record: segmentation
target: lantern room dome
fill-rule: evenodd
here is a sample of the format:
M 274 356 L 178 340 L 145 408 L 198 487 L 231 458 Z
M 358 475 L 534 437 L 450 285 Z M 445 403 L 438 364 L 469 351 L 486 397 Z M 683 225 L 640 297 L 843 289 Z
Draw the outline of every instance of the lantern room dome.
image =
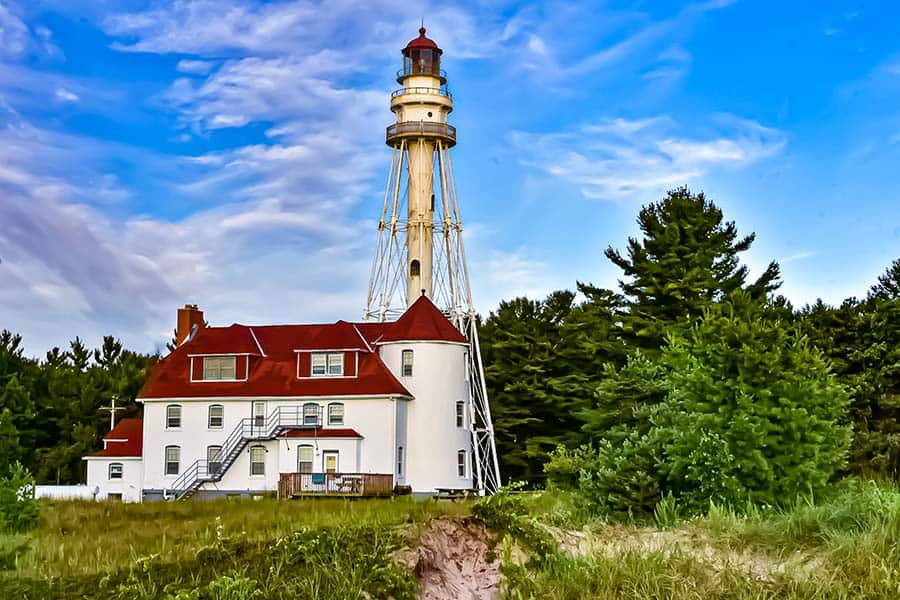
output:
M 426 29 L 424 26 L 419 29 L 419 36 L 409 42 L 403 51 L 406 56 L 411 49 L 421 49 L 426 48 L 435 50 L 438 54 L 442 54 L 442 51 L 435 42 L 426 36 Z

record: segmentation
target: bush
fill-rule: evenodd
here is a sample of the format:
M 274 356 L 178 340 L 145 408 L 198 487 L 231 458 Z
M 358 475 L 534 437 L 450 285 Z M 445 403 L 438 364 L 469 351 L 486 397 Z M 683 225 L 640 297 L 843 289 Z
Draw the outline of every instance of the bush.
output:
M 540 562 L 552 557 L 557 552 L 557 544 L 548 531 L 540 525 L 536 519 L 530 515 L 523 495 L 515 492 L 524 486 L 524 482 L 515 482 L 501 488 L 496 494 L 480 498 L 472 507 L 473 520 L 496 533 L 509 535 L 535 554 L 533 558 Z
M 20 462 L 16 461 L 9 468 L 8 474 L 0 478 L 0 529 L 9 532 L 23 532 L 33 528 L 38 524 L 39 510 L 37 502 L 34 496 L 35 488 L 35 481 L 33 476 Z
M 621 518 L 651 515 L 665 494 L 671 494 L 686 513 L 703 513 L 712 502 L 731 507 L 784 504 L 825 489 L 845 462 L 851 435 L 847 420 L 849 397 L 846 389 L 836 381 L 821 353 L 743 295 L 736 295 L 728 302 L 711 307 L 687 333 L 670 336 L 654 368 L 646 357 L 638 356 L 620 370 L 608 373 L 613 381 L 599 391 L 593 422 L 609 427 L 596 443 L 597 450 L 556 451 L 547 467 L 552 479 L 564 485 L 578 472 L 577 491 L 594 513 Z M 628 391 L 627 408 L 614 419 L 610 390 Z M 645 379 L 656 376 L 651 386 Z

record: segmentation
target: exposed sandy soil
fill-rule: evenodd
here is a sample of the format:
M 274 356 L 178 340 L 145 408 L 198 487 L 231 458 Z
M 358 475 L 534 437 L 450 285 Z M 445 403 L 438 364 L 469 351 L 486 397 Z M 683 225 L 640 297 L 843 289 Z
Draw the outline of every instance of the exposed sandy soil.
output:
M 493 600 L 499 597 L 500 571 L 499 558 L 488 563 L 491 536 L 484 528 L 473 524 L 470 519 L 445 518 L 433 519 L 419 537 L 417 545 L 413 548 L 402 550 L 396 556 L 397 562 L 415 571 L 419 581 L 419 600 Z
M 817 559 L 799 552 L 779 557 L 775 557 L 747 548 L 738 550 L 713 543 L 702 535 L 682 530 L 663 530 L 609 526 L 595 533 L 546 527 L 559 544 L 560 550 L 572 556 L 580 557 L 592 554 L 602 554 L 610 558 L 626 553 L 645 555 L 653 553 L 668 555 L 679 553 L 706 565 L 715 572 L 730 570 L 741 572 L 756 580 L 772 581 L 778 576 L 788 572 L 808 577 L 814 577 L 823 567 Z

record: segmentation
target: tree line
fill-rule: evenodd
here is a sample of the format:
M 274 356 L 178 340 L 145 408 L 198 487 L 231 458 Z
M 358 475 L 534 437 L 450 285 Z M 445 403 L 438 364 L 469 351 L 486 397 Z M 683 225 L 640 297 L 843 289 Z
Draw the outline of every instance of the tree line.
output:
M 71 484 L 84 482 L 85 466 L 81 458 L 102 448 L 102 437 L 109 431 L 110 413 L 104 410 L 115 396 L 117 407 L 124 408 L 115 415 L 117 419 L 139 415 L 142 408 L 134 401 L 147 375 L 159 357 L 127 351 L 113 336 L 104 336 L 101 348 L 89 349 L 77 336 L 65 351 L 55 346 L 41 360 L 24 356 L 21 336 L 4 329 L 0 334 L 0 472 L 4 473 L 18 461 L 34 474 L 38 483 Z
M 820 301 L 798 309 L 777 293 L 782 278 L 776 261 L 753 281 L 739 257 L 751 247 L 756 235 L 739 235 L 737 227 L 703 194 L 680 187 L 639 211 L 640 238 L 628 238 L 624 252 L 609 246 L 604 255 L 622 271 L 617 291 L 577 282 L 576 291 L 558 290 L 541 299 L 517 298 L 503 302 L 481 325 L 480 334 L 503 479 L 543 485 L 547 479 L 583 490 L 604 512 L 651 510 L 664 495 L 675 495 L 685 504 L 720 501 L 772 503 L 821 489 L 829 481 L 846 474 L 897 479 L 900 474 L 900 262 L 895 260 L 863 299 L 849 298 L 835 308 Z

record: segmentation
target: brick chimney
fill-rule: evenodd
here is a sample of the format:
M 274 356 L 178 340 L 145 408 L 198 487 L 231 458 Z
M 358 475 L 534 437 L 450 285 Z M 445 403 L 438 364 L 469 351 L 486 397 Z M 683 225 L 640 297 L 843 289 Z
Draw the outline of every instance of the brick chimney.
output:
M 205 326 L 204 313 L 198 309 L 197 305 L 186 304 L 183 308 L 179 308 L 177 312 L 176 345 L 180 346 L 190 338 L 195 326 L 199 330 Z

